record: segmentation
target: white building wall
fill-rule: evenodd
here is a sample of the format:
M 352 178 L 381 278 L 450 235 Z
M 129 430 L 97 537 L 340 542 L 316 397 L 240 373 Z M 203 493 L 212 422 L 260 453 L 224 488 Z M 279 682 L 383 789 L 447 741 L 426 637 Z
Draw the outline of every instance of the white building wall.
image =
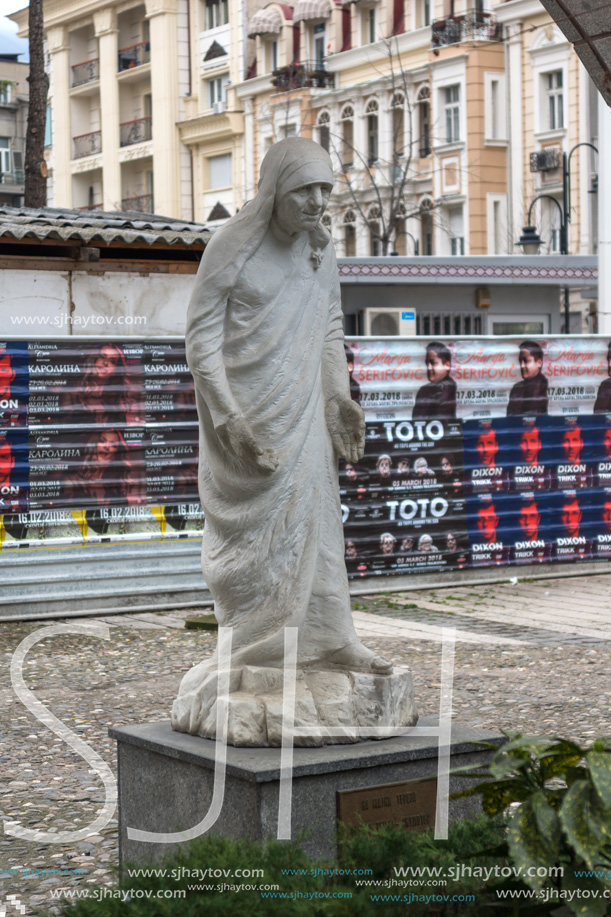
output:
M 185 332 L 187 307 L 195 277 L 188 274 L 147 274 L 114 272 L 100 273 L 23 270 L 7 270 L 0 273 L 0 337 L 22 335 L 25 340 L 53 335 L 74 333 L 108 338 L 130 336 L 143 337 L 181 334 Z

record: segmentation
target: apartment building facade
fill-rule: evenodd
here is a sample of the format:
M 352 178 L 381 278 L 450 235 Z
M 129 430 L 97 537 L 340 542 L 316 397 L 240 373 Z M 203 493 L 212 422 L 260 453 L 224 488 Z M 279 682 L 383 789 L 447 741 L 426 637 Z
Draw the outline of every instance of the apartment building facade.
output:
M 514 253 L 533 198 L 543 195 L 532 211 L 547 253 L 561 250 L 560 224 L 565 194 L 561 154 L 570 154 L 571 183 L 569 252 L 585 254 L 596 250 L 596 157 L 584 143 L 596 144 L 596 103 L 591 81 L 571 48 L 537 0 L 511 0 L 489 6 L 486 0 L 296 0 L 291 4 L 232 0 L 45 0 L 45 18 L 51 86 L 50 202 L 62 206 L 137 209 L 219 225 L 255 194 L 261 161 L 271 143 L 294 133 L 315 138 L 331 152 L 338 178 L 327 217 L 340 255 L 414 254 L 448 256 Z M 14 15 L 25 33 L 24 12 Z
M 322 142 L 335 160 L 337 181 L 327 216 L 340 254 L 366 256 L 382 254 L 459 255 L 514 254 L 532 199 L 545 193 L 532 212 L 549 254 L 561 251 L 560 223 L 563 200 L 562 153 L 570 154 L 571 183 L 569 252 L 585 254 L 596 250 L 596 160 L 594 151 L 577 144 L 596 144 L 596 100 L 591 81 L 571 47 L 537 0 L 512 0 L 489 7 L 478 0 L 364 0 L 341 4 L 328 0 L 297 0 L 292 9 L 272 2 L 249 21 L 249 33 L 256 37 L 256 76 L 235 88 L 245 108 L 245 187 L 248 194 L 254 189 L 261 160 L 270 143 L 287 134 L 300 133 Z
M 189 32 L 186 0 L 150 0 L 130 4 L 94 2 L 83 0 L 50 0 L 44 4 L 47 67 L 50 78 L 48 140 L 49 204 L 62 207 L 140 210 L 187 218 L 191 217 L 191 185 L 187 151 L 181 149 L 177 125 L 184 113 L 181 101 L 188 91 L 189 77 L 187 68 Z M 20 34 L 27 34 L 27 9 L 13 15 L 20 27 Z
M 24 188 L 24 166 L 28 100 L 29 92 L 27 80 L 29 72 L 29 64 L 20 62 L 17 54 L 0 54 L 0 203 L 11 206 L 21 206 L 23 202 Z

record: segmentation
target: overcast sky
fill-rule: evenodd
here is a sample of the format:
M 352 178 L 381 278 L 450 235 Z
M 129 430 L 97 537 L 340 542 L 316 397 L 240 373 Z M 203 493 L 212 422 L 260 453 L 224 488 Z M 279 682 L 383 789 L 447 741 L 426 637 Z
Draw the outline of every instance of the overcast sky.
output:
M 7 15 L 25 7 L 28 5 L 28 0 L 0 0 L 0 53 L 7 53 L 11 54 L 16 53 L 23 55 L 20 60 L 28 60 L 28 41 L 17 37 L 17 25 L 10 20 L 6 18 Z

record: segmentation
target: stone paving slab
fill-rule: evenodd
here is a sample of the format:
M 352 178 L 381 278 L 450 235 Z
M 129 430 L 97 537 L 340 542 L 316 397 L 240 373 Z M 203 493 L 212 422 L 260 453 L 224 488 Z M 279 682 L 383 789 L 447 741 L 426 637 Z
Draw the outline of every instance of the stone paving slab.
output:
M 371 597 L 360 596 L 354 601 L 355 621 L 367 646 L 412 669 L 417 701 L 422 716 L 438 713 L 441 628 L 454 625 L 458 628 L 454 685 L 454 717 L 463 725 L 484 729 L 566 736 L 585 742 L 610 731 L 609 706 L 611 695 L 611 613 L 605 613 L 611 579 L 605 575 L 531 583 L 520 593 L 508 584 L 457 587 Z M 98 752 L 116 773 L 115 745 L 106 734 L 109 726 L 166 720 L 183 673 L 214 649 L 215 632 L 185 630 L 184 619 L 198 613 L 196 608 L 164 614 L 140 613 L 80 619 L 84 625 L 100 620 L 109 626 L 109 640 L 70 634 L 50 637 L 32 647 L 23 667 L 26 684 L 49 709 Z M 10 684 L 9 665 L 15 649 L 27 635 L 47 626 L 47 622 L 4 623 L 0 630 L 0 651 L 5 663 L 0 673 L 0 818 L 32 828 L 71 830 L 90 824 L 103 807 L 104 785 L 88 764 L 22 706 Z M 116 882 L 113 868 L 117 861 L 116 818 L 88 840 L 63 844 L 28 841 L 0 834 L 0 905 L 11 893 L 19 896 L 30 916 L 36 906 L 58 913 L 50 898 L 50 889 L 93 887 Z M 563 604 L 563 631 L 551 630 L 545 607 L 539 598 Z M 491 613 L 492 601 L 506 605 Z M 52 875 L 44 870 L 64 870 L 64 875 Z M 592 626 L 592 608 L 596 608 L 596 627 Z

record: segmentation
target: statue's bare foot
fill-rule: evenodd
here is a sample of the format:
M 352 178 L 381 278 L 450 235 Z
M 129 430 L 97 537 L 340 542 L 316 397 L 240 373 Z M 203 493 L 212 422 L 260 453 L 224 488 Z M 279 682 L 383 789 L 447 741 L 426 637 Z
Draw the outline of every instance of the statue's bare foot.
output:
M 391 674 L 393 669 L 393 663 L 360 644 L 348 644 L 325 658 L 324 662 L 343 667 L 349 670 L 385 675 Z

